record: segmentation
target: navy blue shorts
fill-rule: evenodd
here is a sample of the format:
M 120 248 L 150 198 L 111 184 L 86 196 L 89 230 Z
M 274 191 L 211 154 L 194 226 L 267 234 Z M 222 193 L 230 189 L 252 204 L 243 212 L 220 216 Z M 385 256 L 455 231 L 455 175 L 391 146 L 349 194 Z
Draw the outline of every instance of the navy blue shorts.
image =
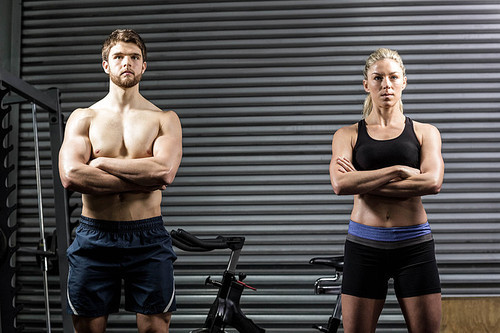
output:
M 76 237 L 67 251 L 69 263 L 68 288 L 67 296 L 68 302 L 68 309 L 71 314 L 88 317 L 95 317 L 107 315 L 119 311 L 122 284 L 124 280 L 125 302 L 125 310 L 148 315 L 176 311 L 174 274 L 173 270 L 173 263 L 176 259 L 169 233 L 165 229 L 161 216 L 137 221 L 105 221 L 87 218 L 82 216 L 79 225 L 76 230 Z

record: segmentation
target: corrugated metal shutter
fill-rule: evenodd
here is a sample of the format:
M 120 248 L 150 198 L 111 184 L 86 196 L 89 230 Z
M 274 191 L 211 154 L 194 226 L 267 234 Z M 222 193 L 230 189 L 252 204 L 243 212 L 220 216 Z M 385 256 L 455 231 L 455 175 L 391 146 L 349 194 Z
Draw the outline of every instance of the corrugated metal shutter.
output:
M 424 198 L 435 237 L 444 295 L 500 295 L 500 167 L 500 94 L 499 31 L 500 5 L 498 1 L 306 1 L 131 1 L 125 0 L 23 1 L 22 78 L 41 89 L 56 86 L 62 91 L 62 109 L 67 115 L 77 107 L 87 106 L 106 94 L 107 78 L 100 69 L 100 45 L 109 32 L 120 27 L 134 28 L 145 38 L 149 51 L 149 66 L 141 86 L 142 93 L 163 109 L 174 109 L 180 116 L 184 131 L 184 158 L 175 184 L 166 191 L 163 209 L 168 229 L 180 227 L 200 236 L 236 234 L 247 237 L 239 268 L 249 275 L 246 282 L 259 288 L 257 292 L 244 292 L 242 303 L 246 313 L 269 332 L 310 332 L 311 323 L 325 323 L 332 309 L 332 298 L 313 295 L 313 281 L 329 271 L 308 267 L 310 257 L 341 254 L 352 198 L 335 196 L 328 181 L 331 137 L 337 128 L 359 120 L 364 93 L 361 85 L 363 61 L 371 51 L 382 46 L 399 50 L 406 64 L 409 84 L 404 94 L 405 112 L 415 120 L 432 123 L 441 130 L 446 168 L 445 184 L 440 195 Z M 201 325 L 216 292 L 203 286 L 206 275 L 220 276 L 228 258 L 225 252 L 210 254 L 187 254 L 180 251 L 177 267 L 178 309 L 172 321 L 172 332 L 183 332 Z M 19 179 L 19 244 L 34 246 L 38 239 L 29 111 L 21 113 Z M 44 320 L 40 277 L 33 259 L 20 255 L 18 280 L 23 286 L 16 301 L 26 304 L 17 321 L 29 332 L 39 332 Z M 403 319 L 392 290 L 379 323 L 380 332 L 405 332 Z M 49 226 L 53 215 L 48 128 L 41 124 L 46 210 Z M 129 313 L 110 316 L 110 332 L 134 332 L 134 317 Z M 58 295 L 57 276 L 51 280 L 54 314 L 57 321 Z

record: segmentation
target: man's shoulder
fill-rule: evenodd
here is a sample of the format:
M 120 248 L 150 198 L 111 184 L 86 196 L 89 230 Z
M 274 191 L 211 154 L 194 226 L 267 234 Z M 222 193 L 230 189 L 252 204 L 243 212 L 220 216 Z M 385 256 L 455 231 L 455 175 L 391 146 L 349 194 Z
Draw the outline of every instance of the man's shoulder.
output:
M 141 106 L 143 110 L 152 112 L 156 113 L 160 116 L 171 116 L 175 114 L 176 113 L 172 110 L 165 110 L 159 107 L 150 101 L 146 99 L 144 99 L 143 102 Z
M 78 108 L 73 111 L 72 114 L 88 114 L 95 113 L 95 110 L 97 109 L 90 107 L 86 107 L 84 108 Z
M 93 109 L 90 107 L 88 108 L 78 108 L 73 111 L 70 115 L 69 119 L 72 120 L 80 120 L 84 118 L 89 119 L 95 116 L 95 109 Z
M 179 118 L 176 112 L 172 110 L 162 110 L 161 113 L 162 113 L 162 117 L 173 119 L 177 119 Z
M 160 118 L 165 121 L 171 120 L 175 120 L 179 119 L 179 118 L 176 112 L 172 110 L 164 110 L 160 108 L 153 104 L 151 104 L 151 107 L 144 110 L 151 112 L 156 115 Z
M 161 120 L 160 122 L 162 127 L 175 128 L 180 129 L 181 125 L 180 120 L 178 116 L 174 111 L 170 110 L 166 110 L 166 111 L 162 110 L 161 113 Z

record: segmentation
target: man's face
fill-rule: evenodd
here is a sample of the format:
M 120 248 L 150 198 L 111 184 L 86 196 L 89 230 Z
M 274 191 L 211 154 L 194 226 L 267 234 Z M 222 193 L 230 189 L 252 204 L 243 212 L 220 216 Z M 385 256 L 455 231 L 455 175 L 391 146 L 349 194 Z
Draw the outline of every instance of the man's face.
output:
M 141 50 L 137 45 L 130 43 L 119 42 L 110 49 L 108 60 L 103 62 L 103 68 L 105 72 L 109 74 L 111 81 L 116 85 L 122 88 L 131 88 L 139 83 L 146 68 L 146 64 L 143 60 Z

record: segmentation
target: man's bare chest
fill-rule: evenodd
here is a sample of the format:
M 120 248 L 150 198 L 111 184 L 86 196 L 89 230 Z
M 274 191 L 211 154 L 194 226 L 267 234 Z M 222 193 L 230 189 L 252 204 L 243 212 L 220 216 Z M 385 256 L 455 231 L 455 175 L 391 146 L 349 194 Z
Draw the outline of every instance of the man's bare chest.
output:
M 155 140 L 159 136 L 160 126 L 157 117 L 149 117 L 148 113 L 141 115 L 139 114 L 130 116 L 118 115 L 104 115 L 96 116 L 92 121 L 89 130 L 89 137 L 92 147 L 92 153 L 93 157 L 111 157 L 134 158 L 148 157 L 153 155 L 152 147 Z

